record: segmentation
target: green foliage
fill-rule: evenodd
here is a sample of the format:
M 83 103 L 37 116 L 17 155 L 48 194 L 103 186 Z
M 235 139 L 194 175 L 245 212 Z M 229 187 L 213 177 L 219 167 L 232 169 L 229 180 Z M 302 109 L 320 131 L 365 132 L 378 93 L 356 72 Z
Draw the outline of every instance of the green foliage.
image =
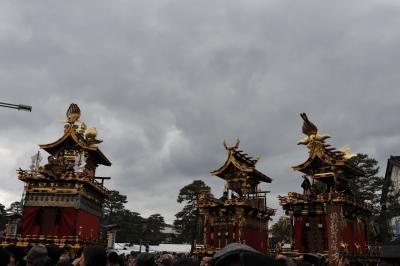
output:
M 196 205 L 199 194 L 203 191 L 211 191 L 210 187 L 206 185 L 203 181 L 199 180 L 194 180 L 191 184 L 187 185 L 181 189 L 178 195 L 177 202 L 180 203 L 185 203 L 183 209 L 175 215 L 176 219 L 173 224 L 180 234 L 177 241 L 184 243 L 189 243 L 196 239 L 197 243 L 201 243 L 202 239 L 201 235 L 202 231 L 198 226 L 199 221 L 200 223 L 199 215 L 199 211 Z
M 3 230 L 5 226 L 8 221 L 7 213 L 4 205 L 0 204 L 0 230 Z
M 357 178 L 353 184 L 353 192 L 355 196 L 373 205 L 377 211 L 372 218 L 373 220 L 377 221 L 379 228 L 379 235 L 376 240 L 381 241 L 385 241 L 389 239 L 391 234 L 387 221 L 391 218 L 400 215 L 400 208 L 399 201 L 400 193 L 394 193 L 391 182 L 381 176 L 377 176 L 379 171 L 378 162 L 374 159 L 365 154 L 359 154 L 351 159 L 351 162 L 362 170 L 363 170 L 366 175 Z
M 165 225 L 164 217 L 159 214 L 153 214 L 146 219 L 146 226 L 144 227 L 143 238 L 146 241 L 152 243 L 159 243 L 163 241 L 164 237 L 160 231 L 164 229 Z
M 147 220 L 141 217 L 139 213 L 124 209 L 123 211 L 119 212 L 114 221 L 119 227 L 116 237 L 116 242 L 129 243 L 139 243 L 143 236 L 144 229 L 146 221 Z
M 361 176 L 356 178 L 355 182 L 353 182 L 353 190 L 354 196 L 367 202 L 371 204 L 376 208 L 380 210 L 380 204 L 382 189 L 384 181 L 384 177 L 378 176 L 377 175 L 379 171 L 378 163 L 375 159 L 371 158 L 366 154 L 356 154 L 358 155 L 350 159 L 350 162 L 362 170 L 365 174 L 365 176 Z
M 357 178 L 353 185 L 353 192 L 355 196 L 368 202 L 374 206 L 380 214 L 385 211 L 385 215 L 389 218 L 400 215 L 400 208 L 398 199 L 400 195 L 399 193 L 394 193 L 391 183 L 381 176 L 377 176 L 379 171 L 378 162 L 374 159 L 365 154 L 357 154 L 357 156 L 352 158 L 351 162 L 365 172 L 366 175 Z
M 160 243 L 164 240 L 164 236 L 161 232 L 165 224 L 164 218 L 159 214 L 154 214 L 145 220 L 139 213 L 130 211 L 124 207 L 127 202 L 127 196 L 121 194 L 117 191 L 111 191 L 111 196 L 104 202 L 104 216 L 103 223 L 107 225 L 113 224 L 117 224 L 119 227 L 116 237 L 116 242 L 133 243 L 139 243 L 140 241 L 154 243 Z
M 274 237 L 278 239 L 278 241 L 282 241 L 286 243 L 289 243 L 291 239 L 293 230 L 290 219 L 288 217 L 282 216 L 281 216 L 277 222 L 271 226 L 270 231 Z
M 13 216 L 22 216 L 23 209 L 23 205 L 22 205 L 21 201 L 16 201 L 12 203 L 11 203 L 9 208 L 6 209 L 7 214 Z
M 109 198 L 105 200 L 103 207 L 104 211 L 104 220 L 107 224 L 111 224 L 115 223 L 116 220 L 119 220 L 118 216 L 125 214 L 125 205 L 127 202 L 127 196 L 123 195 L 121 195 L 118 191 L 112 190 Z
M 10 219 L 14 219 L 12 217 L 16 218 L 16 216 L 22 216 L 23 207 L 21 202 L 14 202 L 10 204 L 10 205 L 6 210 L 6 207 L 4 205 L 0 204 L 0 230 L 2 230 L 4 229 L 6 224 L 8 223 Z

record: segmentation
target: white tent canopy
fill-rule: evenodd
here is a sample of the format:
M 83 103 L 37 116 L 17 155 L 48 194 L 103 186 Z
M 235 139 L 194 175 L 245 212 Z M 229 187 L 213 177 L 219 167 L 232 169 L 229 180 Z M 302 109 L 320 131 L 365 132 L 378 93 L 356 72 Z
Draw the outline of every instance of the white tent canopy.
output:
M 167 252 L 186 253 L 190 253 L 191 249 L 191 245 L 189 244 L 161 244 L 157 245 L 150 245 L 149 248 L 149 252 Z M 127 243 L 115 243 L 114 248 L 113 250 L 119 254 L 129 254 L 132 252 L 139 252 L 140 248 L 140 245 L 135 244 L 131 246 Z M 145 251 L 145 247 L 142 243 L 141 251 L 143 252 Z

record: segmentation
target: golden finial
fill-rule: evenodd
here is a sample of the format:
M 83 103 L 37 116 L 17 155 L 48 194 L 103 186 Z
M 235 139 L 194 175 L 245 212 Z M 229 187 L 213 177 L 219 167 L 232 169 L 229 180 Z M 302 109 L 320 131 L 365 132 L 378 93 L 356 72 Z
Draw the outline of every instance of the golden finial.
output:
M 67 121 L 69 124 L 73 124 L 77 121 L 79 120 L 81 112 L 80 109 L 77 104 L 71 103 L 71 104 L 68 109 L 66 113 Z

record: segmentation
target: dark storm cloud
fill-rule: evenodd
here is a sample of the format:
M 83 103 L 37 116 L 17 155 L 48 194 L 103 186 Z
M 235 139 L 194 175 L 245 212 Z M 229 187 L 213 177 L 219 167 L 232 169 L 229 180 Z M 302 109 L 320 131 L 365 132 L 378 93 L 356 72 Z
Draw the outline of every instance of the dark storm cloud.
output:
M 34 112 L 25 113 L 2 109 L 0 117 L 2 123 L 0 146 L 2 180 L 5 184 L 0 191 L 0 198 L 7 202 L 19 199 L 23 185 L 15 177 L 14 169 L 28 166 L 38 144 L 54 141 L 62 134 L 62 124 L 55 121 L 62 118 L 70 102 L 79 103 L 83 120 L 90 126 L 96 126 L 102 140 L 101 148 L 114 164 L 111 168 L 101 167 L 100 174 L 113 176 L 109 186 L 127 195 L 131 209 L 147 215 L 158 212 L 171 221 L 175 212 L 181 207 L 175 203 L 178 189 L 199 177 L 212 186 L 216 195 L 220 193 L 222 181 L 209 175 L 209 170 L 216 169 L 224 162 L 226 153 L 222 145 L 224 138 L 233 145 L 236 138 L 240 136 L 242 148 L 251 155 L 262 155 L 257 167 L 275 180 L 267 189 L 272 190 L 269 202 L 274 208 L 278 208 L 276 196 L 299 190 L 299 174 L 292 172 L 291 166 L 303 162 L 307 156 L 305 148 L 295 144 L 302 137 L 299 112 L 306 111 L 322 132 L 333 135 L 331 143 L 339 147 L 349 144 L 354 152 L 365 152 L 378 159 L 384 168 L 387 156 L 399 153 L 400 145 L 399 124 L 397 116 L 400 100 L 399 80 L 400 58 L 400 5 L 395 1 L 219 1 L 88 1 L 73 3 L 68 1 L 4 2 L 0 3 L 0 79 L 1 101 L 31 104 Z

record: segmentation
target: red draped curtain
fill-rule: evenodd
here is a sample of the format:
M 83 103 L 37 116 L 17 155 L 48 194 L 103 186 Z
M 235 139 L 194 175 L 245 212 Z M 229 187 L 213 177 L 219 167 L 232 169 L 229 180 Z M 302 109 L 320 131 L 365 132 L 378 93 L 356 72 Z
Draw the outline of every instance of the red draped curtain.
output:
M 58 227 L 58 231 L 57 235 L 60 237 L 65 236 L 69 236 L 76 235 L 75 225 L 76 215 L 77 210 L 73 208 L 62 208 L 61 211 L 60 219 Z
M 21 234 L 22 236 L 31 235 L 38 235 L 40 232 L 40 225 L 38 222 L 38 216 L 40 208 L 41 207 L 25 207 L 23 212 L 23 216 L 21 226 Z
M 78 210 L 77 217 L 77 225 L 76 227 L 77 233 L 81 238 L 85 239 L 89 239 L 96 240 L 99 238 L 100 224 L 100 217 L 90 214 L 86 211 Z
M 66 208 L 44 207 L 25 207 L 24 209 L 22 221 L 21 226 L 21 233 L 23 236 L 30 235 L 51 235 L 60 237 L 65 236 L 72 236 L 76 235 L 75 225 L 76 217 L 76 212 L 78 211 L 73 208 Z

